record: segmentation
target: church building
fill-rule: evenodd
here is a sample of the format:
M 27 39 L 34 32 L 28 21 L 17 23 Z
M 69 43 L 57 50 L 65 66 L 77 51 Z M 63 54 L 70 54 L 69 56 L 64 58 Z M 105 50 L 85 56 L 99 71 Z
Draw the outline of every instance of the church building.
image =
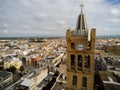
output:
M 87 24 L 84 13 L 83 12 L 83 6 L 85 6 L 81 4 L 81 12 L 79 16 L 78 17 L 76 26 L 75 30 L 72 30 L 68 29 L 66 33 L 67 50 L 67 90 L 93 90 L 94 86 L 94 66 L 95 50 L 95 42 L 96 36 L 95 37 L 96 32 L 96 29 L 94 28 L 91 29 L 88 34 L 88 29 Z

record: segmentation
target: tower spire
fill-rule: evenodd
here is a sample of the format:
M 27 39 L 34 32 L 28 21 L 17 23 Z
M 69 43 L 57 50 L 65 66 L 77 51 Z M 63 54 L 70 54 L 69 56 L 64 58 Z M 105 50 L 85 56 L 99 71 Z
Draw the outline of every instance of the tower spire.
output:
M 83 8 L 84 6 L 81 2 L 80 6 L 81 8 L 81 12 L 79 16 L 78 17 L 76 26 L 77 34 L 83 36 L 87 36 L 88 32 L 87 23 L 85 17 L 85 15 L 83 13 Z

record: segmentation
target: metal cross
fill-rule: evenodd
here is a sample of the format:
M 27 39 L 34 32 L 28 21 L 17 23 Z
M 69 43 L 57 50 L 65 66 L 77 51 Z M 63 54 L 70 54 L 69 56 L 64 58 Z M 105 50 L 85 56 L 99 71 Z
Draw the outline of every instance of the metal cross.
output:
M 81 13 L 83 13 L 83 8 L 84 6 L 81 2 L 80 8 L 81 6 Z

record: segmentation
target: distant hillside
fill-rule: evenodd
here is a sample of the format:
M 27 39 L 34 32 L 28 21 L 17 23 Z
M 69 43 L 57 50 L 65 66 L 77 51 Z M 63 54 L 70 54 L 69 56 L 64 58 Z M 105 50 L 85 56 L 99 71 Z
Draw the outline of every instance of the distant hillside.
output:
M 102 36 L 97 36 L 97 38 L 120 38 L 120 35 L 100 35 Z
M 52 39 L 57 38 L 65 38 L 65 36 L 60 36 L 62 37 L 56 36 L 51 37 L 53 36 L 48 36 L 46 37 L 0 37 L 0 40 L 12 40 L 25 39 L 36 39 L 34 38 L 39 39 L 51 39 L 54 38 Z M 120 35 L 101 35 L 99 36 L 95 36 L 98 38 L 120 38 Z
M 48 39 L 61 38 L 65 38 L 63 37 L 0 37 L 0 40 L 13 40 L 26 39 Z

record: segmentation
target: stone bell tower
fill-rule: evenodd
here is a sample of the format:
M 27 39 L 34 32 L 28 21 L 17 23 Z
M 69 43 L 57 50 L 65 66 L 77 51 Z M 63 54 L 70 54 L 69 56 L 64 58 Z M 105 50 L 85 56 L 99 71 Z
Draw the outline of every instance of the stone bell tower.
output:
M 95 28 L 91 29 L 90 34 L 88 34 L 88 30 L 86 21 L 85 16 L 83 13 L 83 4 L 80 5 L 81 9 L 81 12 L 79 16 L 78 17 L 76 26 L 75 30 L 72 30 L 72 32 L 69 28 L 66 33 L 67 50 L 67 90 L 93 90 L 94 86 L 94 65 L 95 49 L 95 36 L 96 30 Z

